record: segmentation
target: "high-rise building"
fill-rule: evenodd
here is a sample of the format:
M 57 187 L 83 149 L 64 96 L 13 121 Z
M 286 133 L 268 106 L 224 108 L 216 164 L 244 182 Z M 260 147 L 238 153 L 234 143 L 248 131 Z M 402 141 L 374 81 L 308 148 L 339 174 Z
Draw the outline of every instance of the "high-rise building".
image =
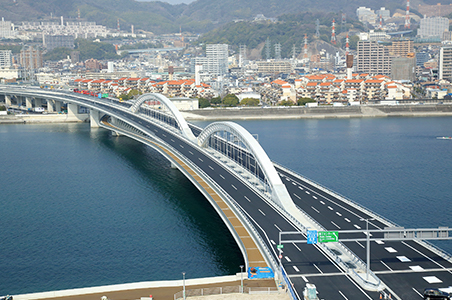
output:
M 74 47 L 74 36 L 70 35 L 43 35 L 43 42 L 44 48 L 45 46 L 48 51 L 50 51 L 56 48 L 60 48 L 60 47 L 73 49 Z
M 430 38 L 435 37 L 442 38 L 444 32 L 449 30 L 449 21 L 447 18 L 439 17 L 434 17 L 428 18 L 424 17 L 424 18 L 420 20 L 420 26 L 418 30 L 417 36 L 421 38 Z
M 196 57 L 192 62 L 193 66 L 198 65 L 203 65 L 202 70 L 216 76 L 223 75 L 228 73 L 228 44 L 206 44 L 206 57 Z
M 374 41 L 358 41 L 357 49 L 356 66 L 356 71 L 360 73 L 388 75 L 388 77 L 391 73 L 391 61 L 392 57 L 390 56 L 388 48 L 381 45 Z
M 20 64 L 26 69 L 37 69 L 42 67 L 43 66 L 43 62 L 42 53 L 41 51 L 32 47 L 27 48 L 29 49 L 22 49 L 20 53 Z
M 12 65 L 12 51 L 10 50 L 0 50 L 0 67 L 11 67 Z
M 3 17 L 2 20 L 0 22 L 0 38 L 12 38 L 15 34 L 14 28 L 13 24 L 9 21 L 5 21 Z
M 393 41 L 391 45 L 385 46 L 388 48 L 390 56 L 395 56 L 406 57 L 410 53 L 414 53 L 414 42 L 411 40 L 403 40 L 399 41 Z
M 452 82 L 452 46 L 442 46 L 440 50 L 439 63 L 438 61 L 439 74 L 438 78 L 441 79 L 439 80 L 444 79 Z

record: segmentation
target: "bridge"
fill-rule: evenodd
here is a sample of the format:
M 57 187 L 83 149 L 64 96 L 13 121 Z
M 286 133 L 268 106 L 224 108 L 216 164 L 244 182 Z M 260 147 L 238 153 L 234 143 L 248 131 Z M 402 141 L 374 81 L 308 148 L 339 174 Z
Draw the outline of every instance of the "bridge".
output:
M 422 293 L 425 287 L 446 288 L 452 283 L 452 259 L 450 255 L 421 239 L 401 240 L 385 239 L 385 228 L 397 228 L 396 224 L 348 199 L 270 160 L 262 147 L 247 130 L 233 122 L 215 122 L 203 128 L 187 123 L 169 99 L 159 94 L 146 94 L 133 101 L 121 102 L 113 98 L 102 99 L 66 91 L 55 91 L 36 88 L 0 86 L 0 94 L 6 104 L 11 106 L 24 104 L 30 106 L 47 104 L 47 111 L 58 111 L 64 102 L 70 115 L 84 117 L 80 114 L 81 108 L 89 109 L 90 126 L 106 128 L 118 135 L 130 137 L 155 149 L 169 161 L 172 167 L 179 169 L 201 192 L 212 205 L 229 229 L 242 253 L 247 270 L 270 267 L 277 281 L 287 285 L 292 299 L 303 299 L 303 291 L 307 283 L 316 284 L 319 299 L 377 299 L 391 295 L 391 299 L 422 299 Z M 349 231 L 348 240 L 342 242 L 307 244 L 307 236 L 311 230 L 324 231 Z M 368 254 L 364 240 L 371 237 L 368 241 L 371 246 L 370 271 L 367 263 Z M 287 239 L 285 233 L 297 233 L 297 238 Z M 370 231 L 363 232 L 364 227 Z

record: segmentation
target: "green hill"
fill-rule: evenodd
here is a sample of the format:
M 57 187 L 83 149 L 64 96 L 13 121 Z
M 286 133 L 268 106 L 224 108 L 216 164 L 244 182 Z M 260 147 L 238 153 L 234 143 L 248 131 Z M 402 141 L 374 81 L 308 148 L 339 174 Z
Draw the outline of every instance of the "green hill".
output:
M 303 0 L 198 0 L 188 5 L 184 4 L 174 5 L 158 1 L 152 2 L 139 2 L 131 0 L 0 0 L 0 15 L 6 19 L 18 23 L 22 21 L 36 21 L 53 16 L 57 22 L 60 16 L 75 18 L 79 9 L 82 18 L 116 29 L 117 19 L 120 19 L 121 29 L 129 28 L 133 24 L 135 28 L 158 33 L 178 32 L 181 25 L 184 31 L 199 32 L 205 32 L 237 19 L 244 19 L 249 20 L 258 14 L 263 14 L 267 17 L 277 17 L 283 14 L 309 12 L 326 14 L 330 12 L 338 14 L 343 12 L 347 14 L 347 20 L 355 19 L 355 13 L 357 8 L 364 5 L 373 9 L 378 9 L 383 6 L 393 11 L 397 8 L 404 9 L 406 4 L 405 0 L 394 1 L 390 0 L 366 0 L 364 4 L 362 0 L 325 0 L 321 1 Z M 431 2 L 436 0 L 414 0 L 412 6 Z

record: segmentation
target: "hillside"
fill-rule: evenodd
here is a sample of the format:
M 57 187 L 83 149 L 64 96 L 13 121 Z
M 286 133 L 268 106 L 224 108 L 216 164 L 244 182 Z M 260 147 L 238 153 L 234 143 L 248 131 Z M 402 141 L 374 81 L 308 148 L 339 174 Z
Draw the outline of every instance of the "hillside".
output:
M 198 0 L 188 5 L 184 4 L 172 5 L 162 2 L 139 2 L 132 0 L 17 0 L 0 0 L 0 13 L 2 17 L 13 22 L 34 21 L 47 18 L 52 14 L 56 21 L 60 16 L 76 18 L 78 8 L 81 13 L 81 17 L 115 29 L 117 20 L 120 19 L 121 29 L 129 28 L 132 23 L 136 28 L 157 33 L 177 32 L 181 25 L 184 31 L 199 32 L 205 32 L 236 19 L 251 19 L 258 14 L 263 14 L 267 17 L 277 17 L 283 14 L 304 12 L 323 13 L 333 12 L 338 13 L 345 12 L 350 20 L 355 18 L 356 8 L 365 5 L 374 9 L 384 6 L 393 11 L 397 8 L 404 9 L 406 0 L 366 0 L 365 4 L 360 0 L 325 0 L 321 2 L 309 0 Z M 412 7 L 417 7 L 418 4 L 429 4 L 438 0 L 412 0 Z

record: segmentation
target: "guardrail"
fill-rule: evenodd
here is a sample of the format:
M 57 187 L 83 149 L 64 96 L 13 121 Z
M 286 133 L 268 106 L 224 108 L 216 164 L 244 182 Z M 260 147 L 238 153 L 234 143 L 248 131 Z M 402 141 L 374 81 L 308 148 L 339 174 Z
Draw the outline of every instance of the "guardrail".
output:
M 237 294 L 241 293 L 241 286 L 225 286 L 223 287 L 216 287 L 196 289 L 185 290 L 186 299 L 188 297 L 204 296 L 213 295 L 233 294 Z M 246 294 L 280 294 L 279 290 L 275 287 L 244 287 L 243 293 Z M 178 291 L 174 296 L 174 300 L 183 299 L 183 291 Z

